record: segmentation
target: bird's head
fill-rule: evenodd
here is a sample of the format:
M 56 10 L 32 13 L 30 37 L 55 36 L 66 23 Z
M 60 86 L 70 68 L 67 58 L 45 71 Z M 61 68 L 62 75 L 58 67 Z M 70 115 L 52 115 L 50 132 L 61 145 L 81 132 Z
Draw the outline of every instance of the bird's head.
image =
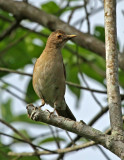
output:
M 51 33 L 47 41 L 47 45 L 50 47 L 58 48 L 62 48 L 66 42 L 74 37 L 76 37 L 76 35 L 67 35 L 64 31 L 60 30 L 56 30 L 56 31 Z

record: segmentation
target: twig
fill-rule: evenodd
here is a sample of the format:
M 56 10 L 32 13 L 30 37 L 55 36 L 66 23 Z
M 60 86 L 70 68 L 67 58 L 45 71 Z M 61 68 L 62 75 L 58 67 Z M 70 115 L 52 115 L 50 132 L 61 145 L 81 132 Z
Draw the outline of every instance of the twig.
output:
M 88 16 L 92 16 L 102 10 L 103 10 L 103 6 L 100 7 L 94 10 L 90 13 L 88 13 Z M 76 25 L 80 23 L 81 26 L 81 22 L 82 24 L 85 19 L 86 19 L 86 15 L 85 17 L 79 19 L 75 21 L 73 25 Z
M 18 39 L 13 42 L 12 42 L 5 48 L 0 52 L 0 59 L 2 57 L 4 53 L 6 53 L 7 50 L 11 48 L 15 45 L 22 41 L 27 35 L 29 35 L 30 32 L 28 31 L 27 33 L 22 36 Z M 34 31 L 38 26 L 37 24 L 34 28 Z
M 98 114 L 96 114 L 92 120 L 87 124 L 90 126 L 92 126 L 102 115 L 108 111 L 108 107 L 103 107 L 101 111 L 100 109 L 100 113 L 99 111 Z M 80 136 L 76 136 L 73 140 L 73 142 L 74 142 L 78 141 L 81 137 Z M 64 154 L 60 154 L 62 155 L 58 156 L 57 160 L 59 160 L 64 157 Z M 70 147 L 72 145 L 72 141 L 71 143 L 68 143 L 65 148 Z M 108 132 L 107 130 L 106 135 Z
M 94 117 L 88 124 L 88 125 L 92 126 L 101 116 L 107 112 L 109 108 L 108 109 L 108 105 L 107 107 L 103 107 Z
M 80 68 L 79 59 L 78 54 L 79 56 L 78 51 L 78 46 L 76 46 L 77 58 L 77 63 L 79 71 L 79 73 L 81 77 L 85 84 L 86 84 L 87 88 L 90 88 L 86 80 L 85 79 L 83 74 Z M 91 94 L 94 99 L 98 105 L 102 108 L 103 108 L 103 107 L 96 97 L 95 95 L 91 90 Z
M 72 82 L 66 81 L 66 84 L 77 88 L 82 89 L 89 91 L 98 93 L 103 94 L 107 94 L 107 91 L 98 90 L 85 87 L 82 86 L 78 84 Z M 32 77 L 32 74 L 23 72 L 21 71 L 14 70 L 6 68 L 4 68 L 0 67 L 0 71 L 3 72 L 13 73 L 23 75 Z M 121 93 L 122 101 L 124 99 L 124 95 L 122 94 Z
M 107 160 L 111 160 L 102 148 L 98 145 L 96 147 L 98 148 Z
M 87 10 L 87 0 L 84 0 L 84 7 L 86 15 L 87 26 L 88 30 L 88 34 L 90 34 L 90 25 L 89 18 L 89 14 Z M 81 27 L 80 26 L 80 28 L 81 28 Z
M 7 82 L 2 79 L 0 79 L 1 82 L 8 85 L 10 87 L 11 87 L 16 90 L 22 93 L 23 95 L 24 93 L 24 97 L 26 95 L 28 99 L 30 99 L 30 101 L 34 101 L 31 99 L 33 98 L 29 96 L 31 95 L 27 95 L 25 94 L 27 93 L 21 90 L 21 89 L 14 85 Z M 11 90 L 7 89 L 9 90 L 5 90 L 6 91 L 14 96 L 15 96 L 15 92 L 14 94 Z M 20 99 L 21 98 L 21 101 L 22 100 L 27 103 L 29 102 L 24 99 L 22 99 L 21 97 L 17 96 L 15 97 Z M 4 87 L 2 88 L 4 89 Z M 6 89 L 6 88 L 5 87 L 5 89 Z
M 98 90 L 85 87 L 81 86 L 81 85 L 71 82 L 66 81 L 66 84 L 77 88 L 82 89 L 89 91 L 98 93 L 103 94 L 107 94 L 107 91 Z M 0 71 L 3 72 L 13 73 L 23 75 L 32 77 L 32 74 L 23 72 L 21 71 L 14 70 L 6 68 L 4 68 L 0 67 Z M 121 93 L 122 101 L 124 99 L 124 95 L 122 94 Z
M 80 6 L 76 6 L 72 9 L 68 19 L 68 22 L 67 23 L 69 24 L 73 15 L 76 10 L 84 7 L 84 5 L 78 5 Z
M 39 151 L 38 150 L 37 155 L 43 155 L 56 154 L 57 153 L 58 154 L 62 153 L 66 153 L 78 150 L 83 148 L 87 148 L 87 147 L 95 145 L 96 143 L 92 141 L 86 143 L 85 144 L 77 145 L 76 145 L 72 147 L 69 147 L 64 149 L 60 149 L 54 150 L 54 153 L 47 151 Z M 20 156 L 18 155 L 23 156 L 32 156 L 36 154 L 37 153 L 32 152 L 28 152 L 20 153 L 9 152 L 8 155 L 11 156 Z
M 88 88 L 81 86 L 78 84 L 71 82 L 66 81 L 66 85 L 67 84 L 74 87 L 81 89 L 83 89 L 89 91 L 95 92 L 98 93 L 104 94 L 108 93 L 105 91 L 97 90 Z M 32 74 L 23 72 L 21 71 L 14 70 L 0 67 L 0 71 L 5 72 L 11 73 L 15 73 L 18 74 L 32 77 Z
M 38 139 L 36 138 L 43 137 L 41 138 L 51 135 L 51 132 L 46 132 L 42 134 L 39 134 L 37 137 L 35 136 L 29 139 L 33 140 Z M 63 132 L 65 130 L 57 130 L 56 132 L 58 133 L 59 132 Z
M 85 87 L 82 86 L 78 84 L 72 82 L 66 81 L 66 85 L 67 83 L 69 85 L 77 88 L 82 89 L 89 91 L 98 93 L 103 94 L 107 94 L 107 91 L 97 90 Z
M 5 133 L 0 132 L 0 135 L 6 136 L 16 140 L 24 143 L 29 143 L 27 144 L 31 145 L 36 148 L 36 147 L 44 150 L 45 151 L 51 152 L 52 153 L 56 153 L 56 152 L 42 147 L 35 145 L 26 141 L 26 140 L 15 137 Z
M 95 101 L 99 106 L 102 110 L 103 106 L 102 105 L 96 97 L 94 93 L 91 91 L 91 94 Z M 90 88 L 84 77 L 84 75 L 80 72 L 79 72 L 83 80 L 87 87 L 88 88 Z
M 0 86 L 1 89 L 4 90 L 10 94 L 23 102 L 27 103 L 26 102 L 26 100 L 25 100 L 17 95 L 17 94 L 14 93 L 8 89 L 4 87 Z
M 5 31 L 4 30 L 0 36 L 0 41 L 4 39 L 4 38 L 10 34 L 11 34 L 12 31 L 17 28 L 21 20 L 22 19 L 17 19 L 16 21 L 12 22 L 11 26 L 9 26 Z
M 72 49 L 70 49 L 72 48 L 67 45 L 66 44 L 64 48 L 66 49 L 72 54 L 76 56 L 78 56 L 78 58 L 80 58 L 83 64 L 85 62 L 86 63 L 92 68 L 100 75 L 103 77 L 104 76 L 105 78 L 106 74 L 102 69 L 101 69 L 96 66 L 93 61 L 89 61 L 79 53 L 78 53 Z
M 15 128 L 11 125 L 5 121 L 0 118 L 0 122 L 7 126 L 8 127 L 12 130 L 23 139 L 26 141 L 24 142 L 27 142 L 32 148 L 35 152 L 36 153 L 38 151 L 36 147 L 37 146 L 35 146 L 29 141 L 31 140 L 26 137 Z M 41 159 L 39 158 L 41 157 L 37 156 L 39 160 Z
M 17 44 L 23 40 L 29 33 L 24 34 L 22 37 L 21 37 L 13 42 L 9 43 L 7 47 L 0 51 L 0 59 L 2 57 L 4 53 Z
M 49 35 L 46 34 L 41 32 L 36 31 L 33 29 L 31 29 L 20 24 L 19 23 L 19 27 L 23 29 L 36 34 L 40 36 L 42 36 L 48 38 Z M 10 23 L 14 22 L 9 19 L 9 18 L 2 16 L 4 15 L 0 15 L 0 17 L 1 19 Z
M 14 85 L 9 83 L 2 79 L 0 79 L 1 82 L 11 87 L 20 92 L 24 94 L 25 94 L 27 93 L 21 90 L 21 89 Z
M 53 129 L 49 124 L 48 126 L 51 131 L 52 135 L 53 136 L 55 141 L 58 148 L 60 148 L 60 145 L 58 140 L 54 133 Z
M 21 71 L 14 70 L 12 69 L 4 68 L 0 67 L 0 71 L 3 72 L 14 73 L 18 74 L 32 77 L 32 74 L 23 72 Z
M 26 140 L 27 140 L 27 136 L 26 138 L 24 135 L 11 125 L 2 119 L 0 117 L 0 122 L 8 127 L 12 130 L 18 135 L 22 138 Z

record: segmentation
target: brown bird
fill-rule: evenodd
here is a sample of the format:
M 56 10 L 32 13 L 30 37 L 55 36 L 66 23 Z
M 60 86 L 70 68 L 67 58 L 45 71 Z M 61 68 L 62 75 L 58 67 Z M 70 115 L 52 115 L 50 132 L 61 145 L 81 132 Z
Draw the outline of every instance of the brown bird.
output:
M 33 87 L 37 95 L 41 98 L 42 102 L 42 104 L 40 107 L 44 106 L 46 104 L 45 103 L 50 105 L 52 107 L 57 111 L 58 115 L 68 118 L 73 119 L 71 120 L 76 120 L 74 116 L 71 111 L 67 105 L 65 101 L 64 94 L 65 96 L 65 70 L 63 62 L 62 54 L 61 53 L 61 49 L 67 41 L 74 37 L 76 37 L 76 35 L 68 35 L 64 32 L 61 30 L 57 30 L 54 32 L 52 32 L 48 38 L 45 49 L 37 60 L 34 67 L 33 76 Z

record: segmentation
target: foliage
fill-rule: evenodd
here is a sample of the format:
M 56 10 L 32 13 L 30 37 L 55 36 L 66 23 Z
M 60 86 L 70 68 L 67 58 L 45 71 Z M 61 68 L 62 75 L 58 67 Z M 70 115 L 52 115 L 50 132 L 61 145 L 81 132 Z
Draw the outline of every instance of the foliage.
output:
M 0 42 L 0 67 L 3 67 L 16 70 L 23 70 L 30 65 L 34 66 L 34 61 L 39 57 L 43 50 L 45 46 L 47 40 L 47 36 L 51 33 L 48 28 L 43 27 L 40 28 L 38 33 L 32 32 L 20 27 L 16 29 L 9 35 L 5 39 Z M 80 85 L 82 80 L 80 77 L 80 74 L 84 74 L 97 82 L 106 88 L 105 79 L 105 59 L 97 55 L 91 51 L 85 48 L 80 47 L 73 43 L 68 42 L 65 47 L 62 51 L 63 58 L 66 70 L 66 80 Z M 23 127 L 18 131 L 31 140 L 36 140 L 36 145 L 41 146 L 48 143 L 55 143 L 55 139 L 53 135 L 49 134 L 48 133 L 48 137 L 41 135 L 40 140 L 37 141 L 37 137 L 33 137 L 26 127 L 26 125 L 31 125 L 29 126 L 34 127 L 35 122 L 29 119 L 26 113 L 21 113 L 18 115 L 15 114 L 13 110 L 14 98 L 4 99 L 6 100 L 1 100 L 0 105 L 1 116 L 3 120 L 4 120 L 12 125 L 15 124 L 19 124 Z M 75 0 L 70 0 L 70 3 L 73 2 L 73 6 L 66 5 L 66 7 L 62 7 L 54 1 L 48 1 L 42 4 L 39 8 L 48 13 L 56 16 L 61 17 L 65 14 L 67 14 L 75 9 L 77 1 Z M 33 79 L 29 78 L 24 92 L 23 98 L 26 103 L 35 103 L 39 99 L 35 93 L 32 86 L 32 80 Z M 8 21 L 6 20 L 0 19 L 0 31 L 1 33 L 5 31 L 15 19 L 12 15 L 4 11 L 0 10 L 0 15 L 8 19 Z M 11 151 L 11 143 L 14 143 L 16 146 L 17 140 L 13 140 L 6 146 L 4 142 L 1 137 L 0 142 L 0 159 L 8 160 L 12 159 L 5 154 Z M 104 27 L 98 25 L 94 27 L 93 36 L 101 40 L 101 41 L 105 42 L 105 34 Z M 77 102 L 79 102 L 81 97 L 81 90 L 75 87 L 69 85 L 68 87 L 77 99 Z M 123 71 L 119 70 L 119 77 L 121 87 L 124 87 L 124 80 Z M 66 143 L 66 137 L 59 135 L 56 139 L 60 144 L 62 142 Z M 6 72 L 0 72 L 0 78 L 5 78 L 11 76 L 11 74 Z M 18 159 L 25 160 L 35 160 L 39 159 L 35 156 L 30 157 L 21 157 Z M 41 133 L 48 126 L 44 124 L 37 122 L 38 128 L 42 127 Z M 16 133 L 12 132 L 11 135 L 17 138 L 22 138 Z M 9 89 L 10 86 L 5 84 L 1 87 L 5 89 Z M 26 24 L 33 25 L 27 21 L 26 20 Z M 3 95 L 4 91 L 3 90 L 0 94 Z M 81 141 L 86 142 L 86 138 Z M 16 103 L 17 107 L 22 107 L 22 106 L 18 106 Z M 119 41 L 118 43 L 118 49 L 119 47 Z M 23 142 L 17 142 L 20 144 Z M 26 106 L 25 102 L 24 106 Z M 21 88 L 21 86 L 18 87 Z

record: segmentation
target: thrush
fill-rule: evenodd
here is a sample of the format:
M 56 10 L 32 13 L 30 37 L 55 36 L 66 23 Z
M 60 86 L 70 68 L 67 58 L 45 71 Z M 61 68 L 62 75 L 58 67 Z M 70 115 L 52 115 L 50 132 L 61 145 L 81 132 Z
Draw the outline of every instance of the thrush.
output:
M 59 115 L 64 117 L 69 118 L 73 120 L 76 120 L 74 116 L 66 103 L 65 98 L 64 99 L 66 85 L 65 82 L 66 78 L 65 72 L 65 68 L 63 62 L 63 58 L 61 52 L 61 50 L 65 43 L 69 40 L 77 36 L 75 35 L 68 35 L 64 32 L 61 30 L 57 30 L 54 32 L 52 32 L 48 38 L 45 49 L 43 51 L 39 58 L 37 60 L 34 67 L 33 74 L 33 87 L 37 95 L 38 95 L 42 102 L 42 105 L 39 107 L 45 106 L 43 105 L 48 104 L 55 109 L 58 114 Z

